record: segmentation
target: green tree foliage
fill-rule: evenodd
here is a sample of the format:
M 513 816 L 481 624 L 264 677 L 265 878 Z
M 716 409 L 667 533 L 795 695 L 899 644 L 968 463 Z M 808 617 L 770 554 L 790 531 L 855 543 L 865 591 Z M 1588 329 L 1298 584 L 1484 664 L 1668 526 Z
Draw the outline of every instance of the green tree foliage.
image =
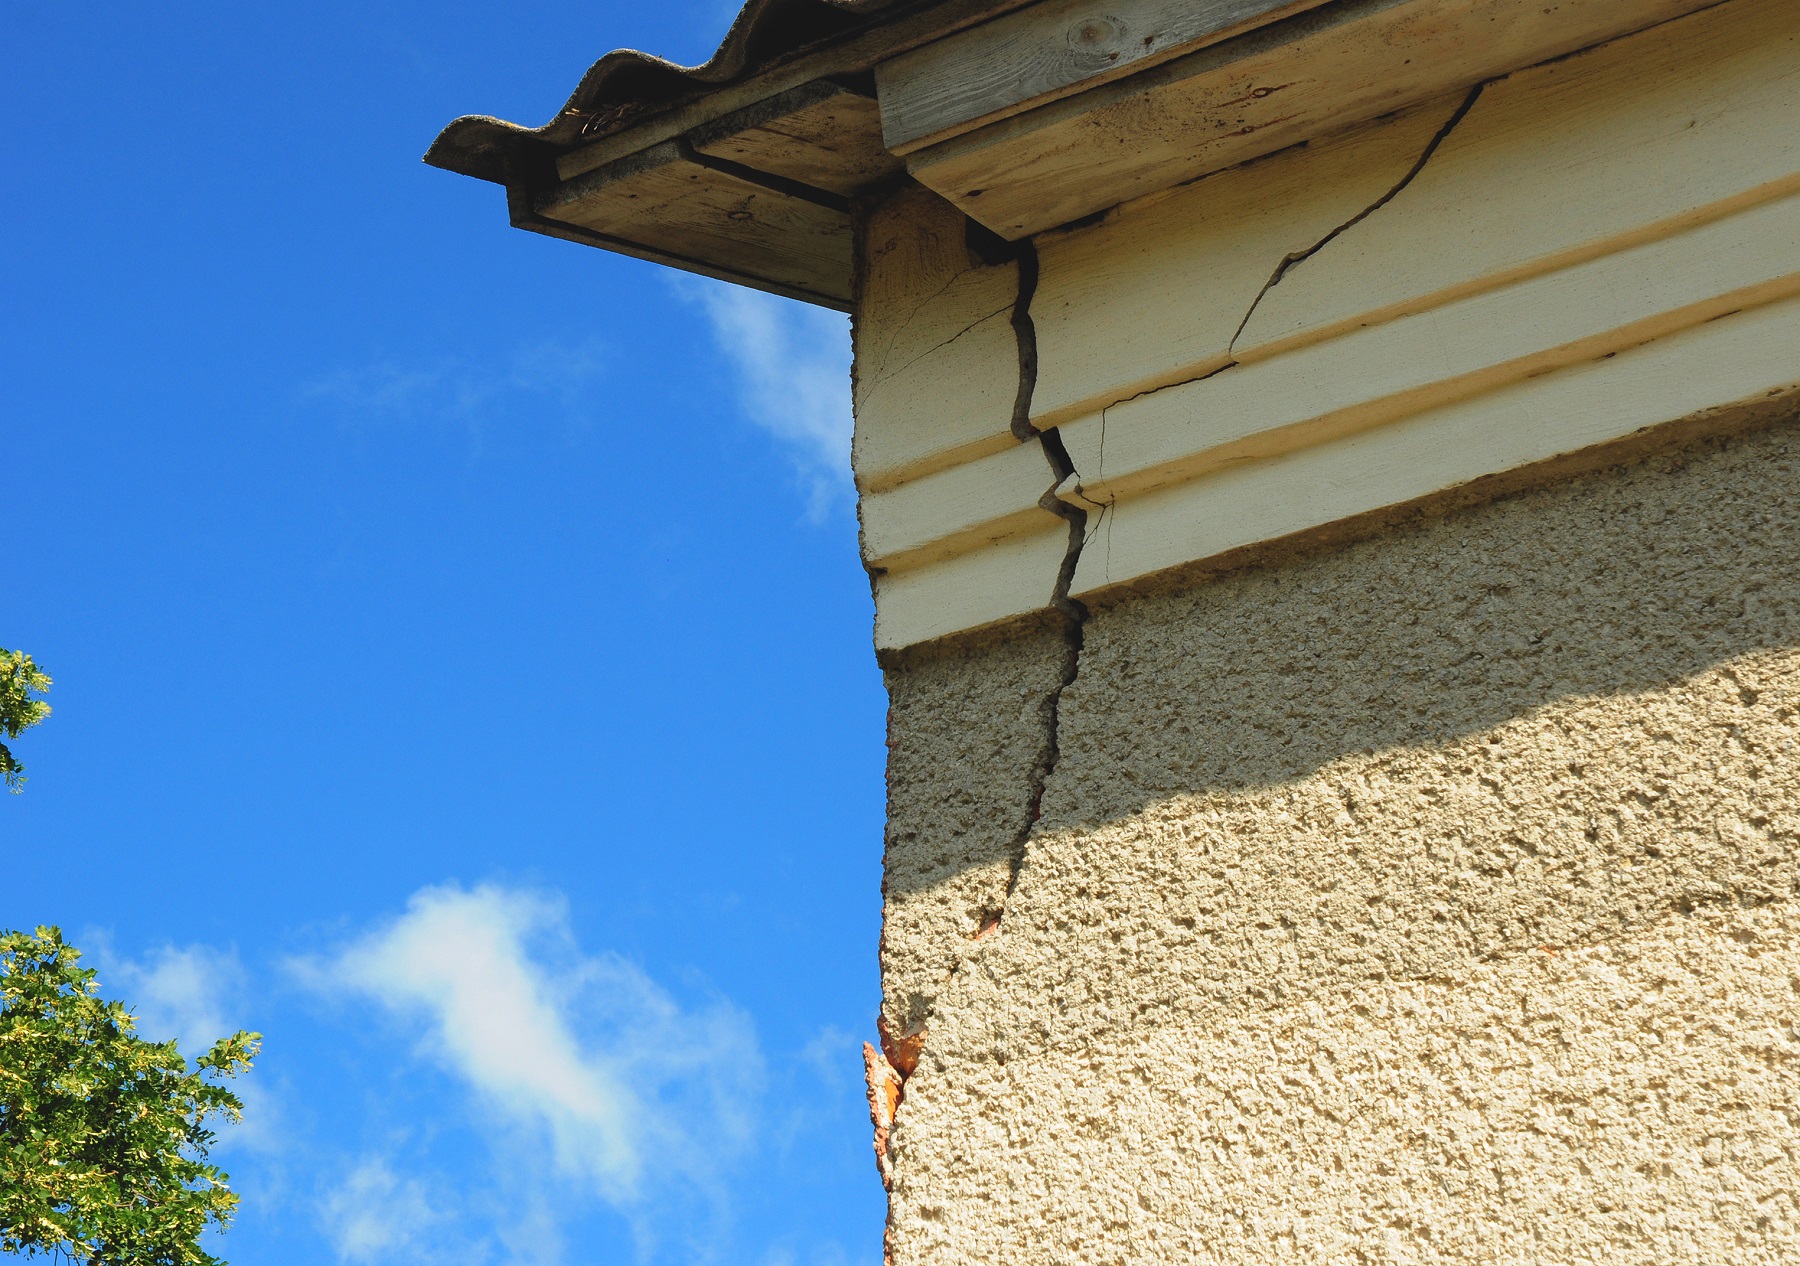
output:
M 216 1080 L 249 1069 L 261 1036 L 242 1032 L 216 1043 L 191 1071 L 173 1042 L 154 1044 L 136 1036 L 133 1017 L 122 1004 L 100 999 L 94 971 L 78 967 L 80 954 L 53 928 L 0 933 L 0 1253 L 24 1253 L 105 1266 L 223 1266 L 196 1243 L 208 1223 L 224 1227 L 238 1202 L 225 1174 L 206 1160 L 214 1135 L 204 1124 L 211 1117 L 238 1120 L 242 1102 Z
M 51 688 L 51 679 L 34 664 L 30 656 L 18 651 L 0 650 L 0 731 L 7 739 L 16 739 L 21 732 L 43 720 L 51 711 L 50 706 L 33 696 Z M 0 772 L 9 791 L 19 792 L 24 784 L 23 768 L 5 743 L 0 741 Z

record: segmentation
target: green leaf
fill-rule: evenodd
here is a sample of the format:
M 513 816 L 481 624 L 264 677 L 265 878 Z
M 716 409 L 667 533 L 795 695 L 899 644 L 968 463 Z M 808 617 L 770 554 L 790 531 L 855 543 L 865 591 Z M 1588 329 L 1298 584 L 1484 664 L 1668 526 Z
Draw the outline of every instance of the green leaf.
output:
M 79 967 L 80 955 L 55 928 L 39 927 L 35 934 L 0 932 L 0 1253 L 42 1253 L 103 1266 L 224 1266 L 197 1245 L 203 1229 L 226 1226 L 238 1202 L 225 1173 L 207 1161 L 214 1135 L 204 1122 L 215 1116 L 236 1121 L 243 1107 L 237 1096 L 214 1080 L 248 1070 L 260 1047 L 260 1035 L 241 1032 L 218 1042 L 189 1069 L 175 1043 L 151 1043 L 137 1036 L 132 1015 L 121 1003 L 100 999 L 94 971 Z
M 7 738 L 17 738 L 22 731 L 41 722 L 51 711 L 50 706 L 33 696 L 48 691 L 52 684 L 51 678 L 37 667 L 29 655 L 16 651 L 0 650 L 0 733 Z M 8 790 L 15 793 L 21 791 L 25 780 L 22 765 L 4 742 L 0 742 L 0 773 Z

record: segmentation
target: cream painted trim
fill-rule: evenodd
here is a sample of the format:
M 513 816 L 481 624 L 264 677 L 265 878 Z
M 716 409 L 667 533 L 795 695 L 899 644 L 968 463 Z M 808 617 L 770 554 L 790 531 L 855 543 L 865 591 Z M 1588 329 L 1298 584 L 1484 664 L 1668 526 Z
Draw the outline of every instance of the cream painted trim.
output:
M 1040 240 L 1041 279 L 1034 309 L 1041 363 L 1031 420 L 1039 427 L 1058 426 L 1112 403 L 1225 367 L 1340 335 L 1658 239 L 1800 190 L 1800 28 L 1793 0 L 1740 0 L 1491 85 L 1394 199 L 1260 293 L 1283 256 L 1310 248 L 1401 181 L 1456 105 L 1443 99 L 1389 125 L 1362 129 L 1130 204 L 1096 225 Z
M 1050 529 L 1064 521 L 1037 503 L 1059 483 L 1038 443 L 1013 441 L 1010 448 L 992 456 L 908 482 L 883 494 L 864 497 L 862 519 L 865 556 L 875 565 L 894 572 L 987 546 L 1017 535 Z
M 1084 501 L 1104 504 L 1205 475 L 1223 466 L 1276 457 L 1586 361 L 1594 361 L 1738 311 L 1800 294 L 1800 195 L 1674 236 L 1539 277 L 1130 400 L 1062 430 Z
M 1789 0 L 1736 1 L 1493 87 L 1447 132 L 1453 100 L 1124 209 L 1102 223 L 1042 241 L 1036 298 L 1038 425 L 1052 420 L 1076 472 L 1056 493 L 1091 519 L 1071 593 L 1092 596 L 1167 568 L 1189 565 L 1800 384 L 1800 30 Z M 937 447 L 959 459 L 917 475 L 897 470 L 862 499 L 866 558 L 877 572 L 878 644 L 886 650 L 1012 618 L 1051 604 L 1069 533 L 1039 503 L 1053 478 L 1039 444 L 983 452 Z M 916 364 L 920 395 L 876 420 L 927 437 L 960 414 L 971 384 L 1008 371 L 997 342 L 979 366 Z M 1412 178 L 1270 286 L 1269 270 L 1287 254 L 1310 245 L 1410 169 Z M 1419 146 L 1436 135 L 1442 144 L 1418 167 Z
M 1580 364 L 1603 359 L 1733 313 L 1800 295 L 1800 195 L 1795 195 L 1640 246 L 1137 397 L 1059 429 L 1077 475 L 1058 490 L 1070 504 L 1093 510 L 1204 477 L 1222 468 L 1275 459 Z M 863 498 L 864 550 L 871 565 L 896 571 L 983 549 L 1014 536 L 1054 526 L 1038 501 L 1055 481 L 1037 444 L 1016 444 L 1004 451 Z
M 1054 530 L 1009 538 L 992 547 L 899 573 L 875 577 L 875 642 L 878 650 L 895 650 L 1015 618 L 1043 609 L 1052 602 L 1058 574 L 1069 548 L 1070 532 L 1059 519 Z
M 1082 552 L 1071 593 L 1088 597 L 1162 569 L 1215 557 L 1246 545 L 1276 539 L 1620 438 L 1667 421 L 1800 388 L 1800 299 L 1792 299 L 1694 327 L 1671 338 L 1408 419 L 1405 423 L 1240 467 L 1111 507 L 1100 519 Z

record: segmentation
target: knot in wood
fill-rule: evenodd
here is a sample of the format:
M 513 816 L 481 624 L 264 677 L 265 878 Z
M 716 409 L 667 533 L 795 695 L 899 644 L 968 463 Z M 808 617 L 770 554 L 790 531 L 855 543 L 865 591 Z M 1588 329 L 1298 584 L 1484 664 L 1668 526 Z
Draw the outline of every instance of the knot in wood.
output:
M 1085 57 L 1108 62 L 1117 61 L 1126 40 L 1126 25 L 1117 18 L 1105 15 L 1090 15 L 1077 20 L 1068 29 L 1066 39 L 1070 48 Z

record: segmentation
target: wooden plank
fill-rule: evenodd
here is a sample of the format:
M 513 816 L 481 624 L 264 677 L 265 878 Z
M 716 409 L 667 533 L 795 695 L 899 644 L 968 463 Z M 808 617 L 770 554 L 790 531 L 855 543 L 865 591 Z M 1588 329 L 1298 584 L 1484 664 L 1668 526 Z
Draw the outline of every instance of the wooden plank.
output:
M 1239 359 L 1251 359 L 1627 247 L 1800 189 L 1800 25 L 1793 0 L 1735 0 L 1564 60 L 1513 75 L 1488 87 L 1475 107 L 1395 201 L 1341 235 L 1324 254 L 1291 271 L 1265 296 L 1236 342 Z M 1545 189 L 1567 191 L 1546 201 Z
M 566 183 L 535 198 L 532 210 L 541 217 L 644 246 L 668 256 L 690 259 L 762 278 L 799 291 L 847 304 L 851 297 L 853 236 L 849 212 L 770 188 L 692 161 L 679 142 L 671 142 Z
M 1315 147 L 1296 148 L 1122 208 L 1101 224 L 1039 238 L 1040 282 L 1031 308 L 1040 352 L 1032 419 L 1039 428 L 1056 426 L 1130 396 L 1215 371 L 1230 363 L 1233 338 L 1281 259 L 1309 247 L 1380 198 L 1402 179 L 1462 98 L 1453 97 Z
M 565 181 L 688 133 L 723 116 L 822 79 L 866 72 L 882 60 L 1025 4 L 1032 0 L 950 0 L 882 22 L 868 31 L 837 44 L 776 63 L 740 81 L 712 88 L 696 83 L 697 98 L 648 117 L 559 157 L 558 174 Z
M 1795 195 L 1570 268 L 1122 403 L 1098 416 L 1059 428 L 1079 476 L 1065 494 L 1073 504 L 1119 510 L 1163 490 L 1340 441 L 1589 363 L 1599 362 L 1729 316 L 1800 296 L 1800 197 Z M 863 498 L 864 543 L 870 564 L 899 571 L 993 548 L 998 542 L 1048 529 L 1038 502 L 1049 476 L 1041 455 L 1026 444 Z
M 1119 208 L 1100 223 L 1039 238 L 1040 282 L 1033 308 L 1041 354 L 1033 423 L 1053 426 L 1141 393 L 1433 306 L 1661 237 L 1800 188 L 1800 34 L 1790 0 L 1736 0 L 1555 63 L 1518 73 L 1491 86 L 1405 189 L 1379 211 L 1352 226 L 1256 300 L 1277 262 L 1311 246 L 1375 201 L 1405 175 L 1460 96 L 1337 139 L 1289 150 Z
M 1015 536 L 1048 530 L 1064 520 L 1040 506 L 1040 499 L 1059 483 L 1039 442 L 1018 443 L 978 461 L 955 466 L 878 493 L 864 494 L 860 508 L 864 557 L 869 565 L 888 570 L 902 570 L 992 545 Z
M 847 197 L 904 173 L 903 163 L 882 146 L 879 109 L 874 100 L 823 80 L 774 99 L 752 112 L 731 116 L 695 130 L 687 139 L 696 151 Z
M 1710 322 L 1608 359 L 1590 362 L 1464 402 L 1416 415 L 1403 424 L 1347 437 L 1268 461 L 1241 465 L 1110 508 L 1081 556 L 1071 593 L 1094 599 L 1107 590 L 1175 566 L 1201 564 L 1250 545 L 1274 541 L 1634 435 L 1648 428 L 1800 391 L 1800 298 Z M 978 555 L 959 560 L 973 574 Z
M 1044 532 L 1010 538 L 990 548 L 953 557 L 932 564 L 877 576 L 874 583 L 876 612 L 875 641 L 878 650 L 898 649 L 1012 619 L 1049 608 L 1068 548 L 1069 530 L 1061 520 Z
M 972 28 L 881 63 L 875 69 L 885 144 L 902 155 L 979 122 L 991 121 L 1162 62 L 1243 31 L 1325 2 L 1314 0 L 1049 0 Z
M 911 173 L 986 226 L 1016 240 L 1135 198 L 1507 72 L 1707 7 L 1717 0 L 1408 0 L 1347 0 L 1284 20 L 1080 94 L 1061 99 L 917 151 L 907 158 Z
M 1019 381 L 1019 356 L 1010 318 L 1018 296 L 1019 272 L 1016 262 L 985 264 L 968 249 L 965 217 L 928 190 L 909 185 L 871 209 L 865 224 L 859 311 L 855 327 L 855 432 L 853 459 L 859 488 L 872 494 L 958 463 L 1018 445 L 1010 425 Z
M 1126 401 L 1097 417 L 1060 428 L 1086 502 L 1119 503 L 1235 465 L 1263 461 L 1377 427 L 1625 351 L 1746 309 L 1777 303 L 1800 293 L 1800 195 L 1740 212 L 1669 237 L 1419 313 Z

